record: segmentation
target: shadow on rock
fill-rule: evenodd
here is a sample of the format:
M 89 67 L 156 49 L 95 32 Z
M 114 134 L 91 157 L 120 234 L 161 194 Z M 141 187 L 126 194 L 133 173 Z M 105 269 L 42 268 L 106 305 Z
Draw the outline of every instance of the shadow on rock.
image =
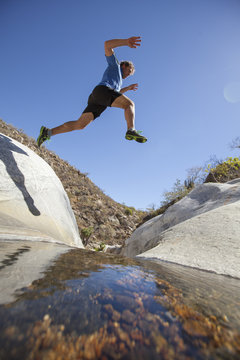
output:
M 25 178 L 23 174 L 19 168 L 17 163 L 13 155 L 13 151 L 28 156 L 26 152 L 19 147 L 14 144 L 11 139 L 0 134 L 0 158 L 3 162 L 9 175 L 16 186 L 21 192 L 30 212 L 35 216 L 39 216 L 41 213 L 34 204 L 34 200 L 33 199 L 26 188 L 25 183 Z

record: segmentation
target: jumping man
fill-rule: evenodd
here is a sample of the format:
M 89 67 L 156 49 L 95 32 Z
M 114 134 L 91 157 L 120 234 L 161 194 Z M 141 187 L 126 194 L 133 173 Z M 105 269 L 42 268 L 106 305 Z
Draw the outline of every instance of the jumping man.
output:
M 147 141 L 147 138 L 141 135 L 140 132 L 135 130 L 135 103 L 123 94 L 129 90 L 137 90 L 139 84 L 133 84 L 126 87 L 122 88 L 122 80 L 133 74 L 135 70 L 132 62 L 128 61 L 123 61 L 119 64 L 113 49 L 122 46 L 128 46 L 131 48 L 137 48 L 141 43 L 141 37 L 131 37 L 127 39 L 116 39 L 105 41 L 105 53 L 108 66 L 104 73 L 101 81 L 93 90 L 88 99 L 88 104 L 79 119 L 75 121 L 70 121 L 51 129 L 42 126 L 37 141 L 39 148 L 43 142 L 50 139 L 51 136 L 76 130 L 83 129 L 94 120 L 108 107 L 114 107 L 124 109 L 125 118 L 127 123 L 127 131 L 125 137 L 128 140 L 134 140 L 138 142 L 143 143 Z

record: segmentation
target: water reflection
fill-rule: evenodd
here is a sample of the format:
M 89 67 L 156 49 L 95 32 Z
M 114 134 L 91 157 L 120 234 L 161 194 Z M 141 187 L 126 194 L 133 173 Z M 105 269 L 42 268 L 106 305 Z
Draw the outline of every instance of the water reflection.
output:
M 24 253 L 30 251 L 30 247 L 28 246 L 21 246 L 17 248 L 16 251 L 12 252 L 8 254 L 5 254 L 5 258 L 1 260 L 0 270 L 4 269 L 5 267 L 13 265 L 14 263 L 18 261 L 19 257 L 20 256 Z
M 226 317 L 240 332 L 240 281 L 231 277 L 217 275 L 209 272 L 168 263 L 162 262 L 158 260 L 154 260 L 149 264 L 142 260 L 141 264 L 146 270 L 150 268 L 159 276 L 181 291 L 183 295 L 185 303 L 197 310 L 199 310 L 207 315 L 211 312 L 215 314 L 220 322 L 224 321 L 225 323 Z
M 0 306 L 0 359 L 44 358 L 61 359 L 213 359 L 239 359 L 240 351 L 239 322 L 231 322 L 230 313 L 238 311 L 239 305 L 238 301 L 240 292 L 238 280 L 230 279 L 196 271 L 190 276 L 188 271 L 181 267 L 133 260 L 110 255 L 94 253 L 80 249 L 75 249 L 63 254 L 44 272 L 44 276 L 23 289 L 14 302 Z M 229 297 L 227 308 L 223 292 L 223 285 Z

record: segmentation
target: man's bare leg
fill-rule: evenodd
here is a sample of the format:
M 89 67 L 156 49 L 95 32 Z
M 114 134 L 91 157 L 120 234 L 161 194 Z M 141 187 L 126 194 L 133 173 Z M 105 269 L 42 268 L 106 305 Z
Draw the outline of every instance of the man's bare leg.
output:
M 94 116 L 93 113 L 89 112 L 87 113 L 83 113 L 78 120 L 74 121 L 70 121 L 63 124 L 57 127 L 51 129 L 45 128 L 47 127 L 42 126 L 40 130 L 40 133 L 37 139 L 37 144 L 39 148 L 46 140 L 50 140 L 51 136 L 52 136 L 63 133 L 70 132 L 70 131 L 83 129 L 90 123 L 94 120 Z
M 76 130 L 80 130 L 83 129 L 94 120 L 94 115 L 91 113 L 83 113 L 78 120 L 74 121 L 70 121 L 63 124 L 57 127 L 51 129 L 51 136 Z
M 134 140 L 138 142 L 143 143 L 147 141 L 147 138 L 141 135 L 140 136 L 140 132 L 135 130 L 135 106 L 134 102 L 124 95 L 122 95 L 117 98 L 114 101 L 111 106 L 124 109 L 125 118 L 127 123 L 127 127 L 128 129 L 126 134 L 125 137 L 127 140 Z
M 117 98 L 114 101 L 111 106 L 124 109 L 124 113 L 127 124 L 128 129 L 134 129 L 135 127 L 135 106 L 134 102 L 124 95 L 122 95 Z

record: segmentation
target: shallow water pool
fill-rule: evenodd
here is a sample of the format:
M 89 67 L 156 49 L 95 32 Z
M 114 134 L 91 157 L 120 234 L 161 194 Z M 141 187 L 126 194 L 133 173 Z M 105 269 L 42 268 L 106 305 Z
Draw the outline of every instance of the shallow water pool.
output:
M 166 263 L 123 258 L 115 255 L 97 253 L 79 249 L 71 249 L 57 244 L 22 242 L 5 242 L 0 244 L 1 297 L 0 314 L 0 359 L 173 359 L 240 359 L 240 280 Z

